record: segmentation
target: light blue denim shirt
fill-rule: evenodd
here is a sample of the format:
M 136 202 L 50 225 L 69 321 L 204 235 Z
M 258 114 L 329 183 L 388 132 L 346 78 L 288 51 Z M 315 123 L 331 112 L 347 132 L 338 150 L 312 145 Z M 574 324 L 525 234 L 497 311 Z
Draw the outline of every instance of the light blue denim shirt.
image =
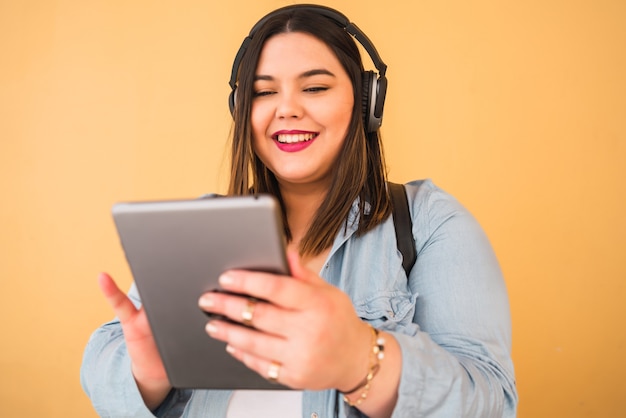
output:
M 393 415 L 398 418 L 435 417 L 449 418 L 454 417 L 515 417 L 517 398 L 511 352 L 511 327 L 507 292 L 500 268 L 490 244 L 479 224 L 455 199 L 428 181 L 415 181 L 406 185 L 418 257 L 408 280 L 402 266 L 391 218 L 363 236 L 356 237 L 357 203 L 353 207 L 346 230 L 342 229 L 336 238 L 327 261 L 320 273 L 323 278 L 349 295 L 359 316 L 376 327 L 394 335 L 402 350 L 402 370 L 397 403 Z M 144 405 L 133 378 L 120 324 L 115 320 L 100 327 L 92 336 L 85 351 L 81 372 L 81 382 L 95 409 L 102 417 L 155 417 Z M 162 417 L 225 417 L 231 392 L 204 390 L 174 390 L 155 414 Z M 357 409 L 346 406 L 335 390 L 303 392 L 303 417 L 363 417 Z M 139 297 L 133 285 L 130 295 L 138 306 Z

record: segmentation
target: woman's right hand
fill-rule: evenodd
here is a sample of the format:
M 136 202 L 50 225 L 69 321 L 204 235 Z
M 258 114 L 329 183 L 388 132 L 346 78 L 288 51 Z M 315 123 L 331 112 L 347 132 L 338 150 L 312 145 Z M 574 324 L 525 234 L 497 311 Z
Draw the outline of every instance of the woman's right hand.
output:
M 132 372 L 140 392 L 147 407 L 152 410 L 156 409 L 163 401 L 171 389 L 169 381 L 155 342 L 145 313 L 143 308 L 137 309 L 125 293 L 121 291 L 112 278 L 107 273 L 100 273 L 98 282 L 102 292 L 113 309 L 121 324 L 128 352 L 131 360 Z

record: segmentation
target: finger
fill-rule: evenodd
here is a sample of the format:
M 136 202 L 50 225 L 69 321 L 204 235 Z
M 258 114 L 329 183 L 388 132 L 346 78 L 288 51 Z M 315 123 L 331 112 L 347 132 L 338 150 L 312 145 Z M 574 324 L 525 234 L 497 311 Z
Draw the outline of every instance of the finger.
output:
M 285 328 L 290 321 L 292 311 L 273 304 L 252 298 L 236 296 L 222 293 L 210 292 L 203 295 L 199 301 L 200 308 L 211 313 L 222 315 L 234 321 L 274 335 L 282 335 Z
M 113 279 L 106 273 L 100 273 L 98 279 L 99 285 L 101 290 L 108 302 L 110 304 L 119 320 L 123 323 L 129 320 L 134 315 L 137 313 L 137 309 L 123 291 L 121 291 Z
M 287 259 L 292 276 L 299 279 L 306 280 L 311 276 L 310 272 L 303 265 L 299 253 L 295 250 L 292 249 L 287 251 Z
M 325 281 L 315 272 L 307 267 L 302 263 L 302 259 L 299 254 L 297 250 L 292 249 L 287 251 L 287 258 L 291 273 L 291 275 L 295 278 L 306 281 L 310 283 L 315 284 L 325 283 Z
M 297 251 L 291 250 L 286 253 L 292 276 L 283 276 L 266 273 L 241 270 L 232 270 L 224 272 L 219 279 L 220 284 L 224 289 L 234 292 L 248 295 L 267 300 L 282 307 L 289 309 L 296 309 L 306 302 L 313 291 L 312 286 L 325 285 L 325 281 L 314 272 L 303 265 Z
M 269 358 L 275 358 L 285 354 L 285 350 L 286 340 L 281 337 L 269 334 L 250 328 L 244 327 L 220 320 L 212 320 L 206 324 L 206 332 L 213 338 L 225 342 L 232 347 L 258 357 Z
M 311 284 L 303 280 L 294 279 L 293 277 L 277 275 L 267 273 L 238 270 L 231 270 L 222 274 L 219 279 L 220 284 L 226 291 L 248 295 L 256 298 L 265 300 L 286 309 L 298 309 L 301 305 L 311 293 Z
M 289 371 L 284 365 L 277 361 L 253 355 L 243 350 L 227 345 L 226 350 L 235 358 L 270 382 L 289 386 L 295 389 L 302 388 L 296 383 L 290 379 Z
M 281 364 L 271 360 L 279 357 L 284 354 L 284 350 L 285 340 L 253 330 L 241 327 L 217 320 L 207 323 L 207 331 L 211 337 L 218 339 L 227 343 L 226 351 L 249 368 L 255 371 L 265 378 L 276 383 L 282 378 L 281 383 L 286 384 L 287 380 L 284 377 L 284 372 L 281 376 Z

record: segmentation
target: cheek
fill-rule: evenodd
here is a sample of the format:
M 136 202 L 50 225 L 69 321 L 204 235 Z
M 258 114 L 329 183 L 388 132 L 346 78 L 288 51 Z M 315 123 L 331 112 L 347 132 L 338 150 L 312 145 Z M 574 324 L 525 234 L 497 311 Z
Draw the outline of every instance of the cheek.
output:
M 261 119 L 258 111 L 255 111 L 255 107 L 253 107 L 252 110 L 250 120 L 255 141 L 256 139 L 257 133 L 261 127 Z
M 259 137 L 264 137 L 267 129 L 271 116 L 265 107 L 257 103 L 253 103 L 251 110 L 251 124 L 255 140 Z
M 324 100 L 314 101 L 308 102 L 306 105 L 306 110 L 309 117 L 315 120 L 322 125 L 329 127 L 347 127 L 349 124 L 352 116 L 353 108 L 353 100 L 338 95 L 329 97 Z
M 331 125 L 336 127 L 336 130 L 343 133 L 345 135 L 347 132 L 352 118 L 352 114 L 353 110 L 352 102 L 346 102 L 343 106 L 339 108 L 335 108 L 335 111 L 328 113 L 328 119 Z
M 267 144 L 266 138 L 269 122 L 266 111 L 264 112 L 263 106 L 253 104 L 251 111 L 250 121 L 252 130 L 252 150 L 261 160 L 266 165 L 265 157 L 267 149 Z

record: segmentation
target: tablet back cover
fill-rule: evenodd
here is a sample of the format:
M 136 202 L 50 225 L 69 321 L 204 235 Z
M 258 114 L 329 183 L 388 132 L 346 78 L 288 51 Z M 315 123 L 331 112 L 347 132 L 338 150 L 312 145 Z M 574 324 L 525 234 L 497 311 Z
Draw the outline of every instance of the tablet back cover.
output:
M 218 277 L 224 271 L 232 268 L 265 271 L 286 274 L 288 270 L 278 203 L 272 196 L 252 196 L 228 197 L 180 201 L 119 203 L 113 207 L 113 216 L 117 230 L 171 384 L 178 388 L 231 389 L 285 389 L 280 385 L 272 384 L 225 352 L 225 343 L 210 338 L 204 329 L 209 317 L 198 307 L 198 299 L 202 293 L 219 288 Z

